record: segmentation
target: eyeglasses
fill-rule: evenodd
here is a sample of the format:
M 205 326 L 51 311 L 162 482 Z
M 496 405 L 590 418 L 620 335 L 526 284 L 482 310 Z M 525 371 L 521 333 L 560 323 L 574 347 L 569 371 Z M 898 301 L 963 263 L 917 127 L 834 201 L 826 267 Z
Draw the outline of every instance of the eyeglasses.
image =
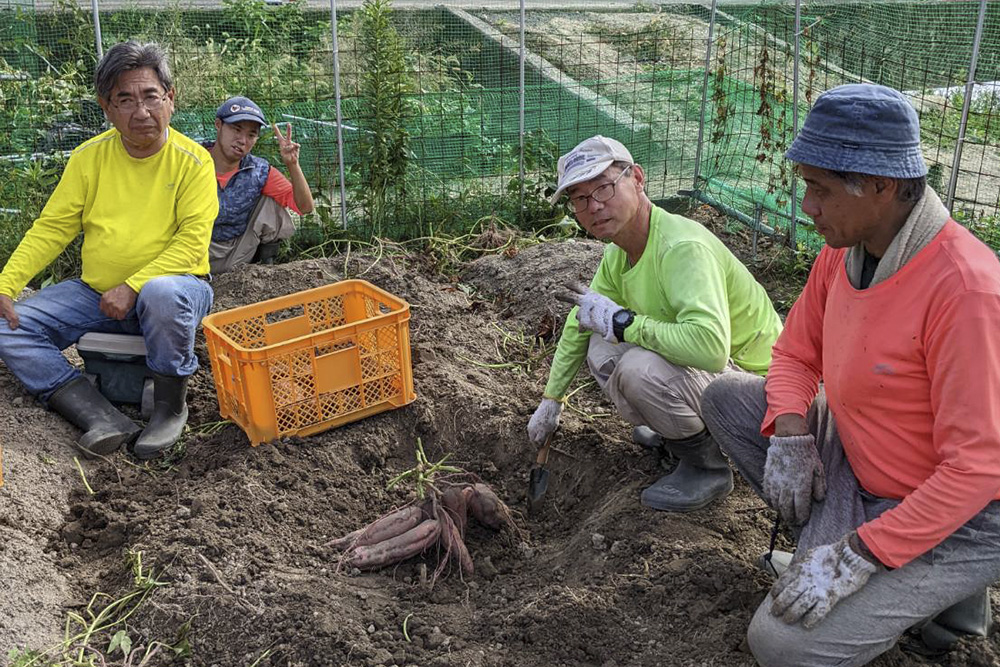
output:
M 133 113 L 138 110 L 140 105 L 150 112 L 155 112 L 159 110 L 168 97 L 167 95 L 160 95 L 148 95 L 139 100 L 132 98 L 126 98 L 116 102 L 112 101 L 112 105 L 119 110 L 126 113 Z
M 602 203 L 609 201 L 616 195 L 615 187 L 620 180 L 631 170 L 632 166 L 631 164 L 624 169 L 613 182 L 602 185 L 593 190 L 590 194 L 570 197 L 567 203 L 567 207 L 574 213 L 581 213 L 587 210 L 589 206 L 589 200 L 592 199 L 597 202 Z

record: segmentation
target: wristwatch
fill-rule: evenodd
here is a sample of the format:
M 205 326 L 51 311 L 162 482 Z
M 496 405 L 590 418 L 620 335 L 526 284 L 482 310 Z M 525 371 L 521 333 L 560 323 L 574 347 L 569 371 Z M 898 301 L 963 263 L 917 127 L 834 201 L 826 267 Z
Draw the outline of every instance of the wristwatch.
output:
M 633 323 L 635 315 L 633 311 L 626 309 L 620 309 L 614 314 L 612 319 L 613 333 L 618 342 L 625 342 L 625 330 Z

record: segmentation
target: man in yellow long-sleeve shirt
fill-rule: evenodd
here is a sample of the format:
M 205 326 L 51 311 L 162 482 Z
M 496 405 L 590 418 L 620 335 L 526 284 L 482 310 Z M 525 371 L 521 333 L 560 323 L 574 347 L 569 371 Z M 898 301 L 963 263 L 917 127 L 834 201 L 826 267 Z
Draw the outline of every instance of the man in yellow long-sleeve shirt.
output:
M 135 455 L 149 459 L 177 441 L 187 420 L 186 383 L 198 366 L 193 346 L 196 328 L 211 306 L 213 294 L 208 282 L 208 246 L 218 209 L 213 162 L 206 149 L 168 126 L 174 109 L 174 89 L 166 57 L 158 45 L 127 42 L 111 47 L 95 70 L 95 85 L 101 107 L 114 127 L 74 149 L 60 181 L 43 210 L 0 273 L 0 358 L 33 394 L 84 432 L 79 444 L 87 453 L 108 454 L 139 434 L 138 427 L 114 407 L 60 354 L 87 332 L 142 334 L 148 351 L 147 363 L 154 380 L 154 409 L 150 421 L 135 442 Z M 82 231 L 82 278 L 46 287 L 16 305 L 12 299 Z
M 566 392 L 583 361 L 624 418 L 636 426 L 636 440 L 648 447 L 664 450 L 680 461 L 674 470 L 643 491 L 642 505 L 665 511 L 693 511 L 727 495 L 733 488 L 733 473 L 701 418 L 701 395 L 708 383 L 722 372 L 740 369 L 763 375 L 770 366 L 771 347 L 782 325 L 764 289 L 716 236 L 696 222 L 654 206 L 644 191 L 645 174 L 626 148 L 616 140 L 596 135 L 577 146 L 558 161 L 558 186 L 553 200 L 566 193 L 570 208 L 584 229 L 597 238 L 610 241 L 589 289 L 580 288 L 560 338 L 542 400 L 527 426 L 530 438 L 540 444 L 557 428 Z

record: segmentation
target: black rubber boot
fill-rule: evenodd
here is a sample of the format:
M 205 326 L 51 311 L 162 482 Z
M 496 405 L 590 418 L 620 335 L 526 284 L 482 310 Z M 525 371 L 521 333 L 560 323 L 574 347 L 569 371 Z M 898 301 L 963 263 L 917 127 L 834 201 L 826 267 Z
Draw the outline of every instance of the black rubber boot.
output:
M 641 425 L 633 428 L 633 441 L 638 444 L 646 450 L 661 454 L 665 453 L 663 449 L 664 438 L 647 426 Z
M 259 245 L 252 262 L 267 265 L 272 265 L 280 250 L 280 242 L 276 242 L 278 241 Z
M 85 377 L 78 377 L 58 388 L 48 401 L 49 407 L 75 426 L 84 432 L 77 444 L 86 456 L 111 454 L 134 437 L 141 430 L 138 426 L 116 408 Z
M 682 512 L 700 509 L 714 501 L 728 495 L 733 490 L 733 474 L 726 459 L 707 429 L 698 434 L 681 440 L 663 439 L 663 448 L 679 460 L 675 469 L 642 492 L 641 501 L 643 505 L 658 510 Z
M 928 648 L 934 651 L 945 652 L 950 651 L 962 636 L 988 636 L 992 630 L 992 614 L 988 589 L 984 590 L 946 609 L 925 623 L 921 628 L 921 638 Z
M 175 444 L 181 436 L 188 417 L 188 409 L 186 403 L 186 392 L 188 377 L 178 377 L 153 374 L 154 394 L 154 403 L 152 416 L 136 442 L 133 452 L 137 458 L 146 459 L 152 458 Z

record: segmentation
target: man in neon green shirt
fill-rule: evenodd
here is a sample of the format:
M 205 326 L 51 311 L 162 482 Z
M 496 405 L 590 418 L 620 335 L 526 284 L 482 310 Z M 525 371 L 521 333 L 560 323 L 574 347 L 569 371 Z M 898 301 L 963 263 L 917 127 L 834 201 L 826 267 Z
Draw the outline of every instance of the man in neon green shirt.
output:
M 710 381 L 723 372 L 742 370 L 764 375 L 769 367 L 772 345 L 781 331 L 781 322 L 764 290 L 718 238 L 700 224 L 654 206 L 644 191 L 645 174 L 622 143 L 598 135 L 581 143 L 558 161 L 558 186 L 553 202 L 566 193 L 571 210 L 587 232 L 610 242 L 589 288 L 577 287 L 569 298 L 578 306 L 570 312 L 557 347 L 543 399 L 527 426 L 531 440 L 540 445 L 557 427 L 566 391 L 583 361 L 625 419 L 636 426 L 635 439 L 648 447 L 661 448 L 680 461 L 674 470 L 643 491 L 642 503 L 657 510 L 684 511 L 699 509 L 731 492 L 734 480 L 728 464 L 701 419 L 701 394 Z
M 174 91 L 166 57 L 157 45 L 126 42 L 109 49 L 94 73 L 99 102 L 114 127 L 76 147 L 52 196 L 0 273 L 0 358 L 29 391 L 84 432 L 79 444 L 87 454 L 108 454 L 135 437 L 140 429 L 106 400 L 60 353 L 88 332 L 140 334 L 145 338 L 148 365 L 154 381 L 154 409 L 149 423 L 135 442 L 135 455 L 148 459 L 172 445 L 179 437 L 187 420 L 186 383 L 199 364 L 193 350 L 196 327 L 212 305 L 208 253 L 212 225 L 218 211 L 213 161 L 205 149 L 168 126 L 174 107 Z M 82 232 L 82 278 L 46 287 L 22 302 L 12 302 L 26 284 L 64 250 Z

